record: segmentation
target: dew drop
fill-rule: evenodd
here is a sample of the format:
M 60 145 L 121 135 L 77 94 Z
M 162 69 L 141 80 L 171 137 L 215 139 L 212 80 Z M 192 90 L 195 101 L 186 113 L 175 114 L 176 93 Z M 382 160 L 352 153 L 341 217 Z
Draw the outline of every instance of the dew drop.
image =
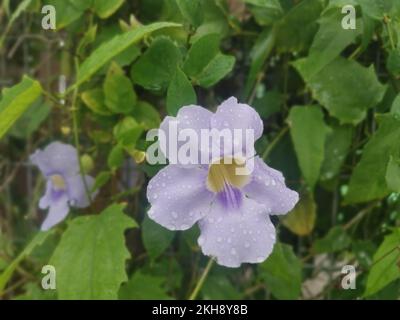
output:
M 171 214 L 174 219 L 177 219 L 178 217 L 178 215 L 174 210 Z
M 236 255 L 237 252 L 236 252 L 235 248 L 231 248 L 231 251 L 230 251 L 232 255 Z
M 220 243 L 222 240 L 221 236 L 220 238 L 219 236 L 217 239 L 217 243 L 218 241 Z
M 247 241 L 245 244 L 245 248 L 249 248 L 250 246 L 250 245 Z

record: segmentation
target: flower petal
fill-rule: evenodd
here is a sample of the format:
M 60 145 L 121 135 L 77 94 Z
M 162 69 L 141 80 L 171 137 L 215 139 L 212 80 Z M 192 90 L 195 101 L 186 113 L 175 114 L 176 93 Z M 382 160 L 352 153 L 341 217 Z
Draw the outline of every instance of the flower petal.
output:
M 260 157 L 254 157 L 254 168 L 251 182 L 243 188 L 243 192 L 250 198 L 269 207 L 271 211 L 270 214 L 285 214 L 294 208 L 299 199 L 298 193 L 286 187 L 282 173 L 266 165 Z
M 207 190 L 205 183 L 206 181 L 207 171 L 201 168 L 184 168 L 177 165 L 169 165 L 159 171 L 156 176 L 150 180 L 147 190 L 147 197 L 151 205 L 151 207 L 148 213 L 150 218 L 165 227 L 171 230 L 185 230 L 191 227 L 197 221 L 203 217 L 208 213 L 210 205 L 215 195 Z
M 77 152 L 75 148 L 71 145 L 65 144 L 58 142 L 54 142 L 49 145 L 43 150 L 38 150 L 33 154 L 30 157 L 31 162 L 37 166 L 46 177 L 53 174 L 59 174 L 64 176 L 64 177 L 77 174 L 79 171 L 79 162 Z
M 46 184 L 46 189 L 45 193 L 42 197 L 39 202 L 39 208 L 42 209 L 46 209 L 51 205 L 52 201 L 52 195 L 53 191 L 52 189 L 52 185 L 51 181 L 47 181 Z
M 276 236 L 274 227 L 270 220 L 265 207 L 250 199 L 244 197 L 242 206 L 240 210 L 232 211 L 227 212 L 221 204 L 217 201 L 213 204 L 210 212 L 204 219 L 200 220 L 199 224 L 201 232 L 198 242 L 204 254 L 211 256 L 216 257 L 218 264 L 229 267 L 238 267 L 243 263 L 258 263 L 262 262 L 269 256 L 272 251 Z
M 211 127 L 219 130 L 228 129 L 232 130 L 237 129 L 242 130 L 242 139 L 241 143 L 246 156 L 250 156 L 254 155 L 253 143 L 261 137 L 263 132 L 263 123 L 258 113 L 253 108 L 246 104 L 239 103 L 235 97 L 231 97 L 222 103 L 218 108 L 211 120 Z M 246 129 L 250 129 L 254 130 L 254 139 L 248 147 L 246 144 Z M 237 139 L 233 139 L 232 143 L 238 143 Z
M 68 197 L 65 193 L 63 196 L 58 199 L 57 200 L 57 201 L 51 203 L 50 208 L 48 214 L 46 218 L 42 224 L 41 229 L 42 231 L 46 231 L 50 229 L 50 228 L 64 220 L 67 215 L 69 211 L 68 201 Z
M 69 202 L 70 205 L 77 208 L 82 208 L 89 207 L 90 203 L 85 186 L 83 179 L 81 175 L 77 174 L 78 175 L 71 176 L 66 178 L 67 187 Z M 88 191 L 91 191 L 95 182 L 94 178 L 88 175 L 84 175 Z M 97 196 L 97 191 L 91 194 L 91 198 L 93 199 Z
M 178 136 L 174 137 L 170 135 L 174 130 L 174 125 L 176 125 L 176 131 L 177 135 L 185 129 L 193 129 L 197 136 L 196 150 L 199 150 L 198 159 L 196 164 L 200 164 L 202 148 L 200 141 L 201 133 L 201 129 L 210 129 L 210 121 L 213 113 L 203 107 L 194 105 L 189 106 L 185 106 L 180 109 L 176 117 L 167 116 L 160 125 L 160 130 L 164 132 L 166 139 L 166 145 L 160 144 L 160 148 L 163 153 L 172 163 L 176 164 L 177 162 L 172 160 L 177 156 L 180 146 L 186 144 L 189 139 L 187 138 L 183 141 L 178 141 Z M 170 144 L 176 143 L 177 149 L 169 150 Z M 203 150 L 207 155 L 208 158 L 208 150 Z

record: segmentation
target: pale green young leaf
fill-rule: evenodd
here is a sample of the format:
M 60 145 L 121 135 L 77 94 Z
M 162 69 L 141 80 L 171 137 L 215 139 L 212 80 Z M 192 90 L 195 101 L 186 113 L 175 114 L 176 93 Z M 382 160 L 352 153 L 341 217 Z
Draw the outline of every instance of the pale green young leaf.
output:
M 313 230 L 315 225 L 317 214 L 317 207 L 315 202 L 313 198 L 310 194 L 305 194 L 301 196 L 300 200 L 292 211 L 282 218 L 282 224 L 295 234 L 299 236 L 305 236 L 310 234 Z

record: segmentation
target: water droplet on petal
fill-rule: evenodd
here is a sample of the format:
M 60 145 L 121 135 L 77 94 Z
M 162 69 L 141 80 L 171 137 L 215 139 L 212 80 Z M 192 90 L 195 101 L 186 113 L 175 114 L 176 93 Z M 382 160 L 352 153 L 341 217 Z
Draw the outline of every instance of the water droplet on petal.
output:
M 231 248 L 231 251 L 230 251 L 232 255 L 236 255 L 237 252 L 236 252 L 235 248 Z
M 178 215 L 174 210 L 171 214 L 174 219 L 177 219 L 178 217 Z
M 233 242 L 232 241 L 231 238 L 228 238 L 227 241 L 229 243 Z
M 250 246 L 250 245 L 247 241 L 245 244 L 245 248 L 249 248 Z
M 222 240 L 221 236 L 220 238 L 219 236 L 217 239 L 217 243 L 218 241 L 220 243 Z

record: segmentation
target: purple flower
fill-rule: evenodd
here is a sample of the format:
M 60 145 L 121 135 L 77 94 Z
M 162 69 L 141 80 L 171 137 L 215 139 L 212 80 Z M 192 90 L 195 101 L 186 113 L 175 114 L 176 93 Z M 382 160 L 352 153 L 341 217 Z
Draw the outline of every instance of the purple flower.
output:
M 298 201 L 298 194 L 286 187 L 283 175 L 278 171 L 267 166 L 260 157 L 254 154 L 254 149 L 244 148 L 245 159 L 234 159 L 228 164 L 211 161 L 208 165 L 194 165 L 170 164 L 161 170 L 149 182 L 147 196 L 151 206 L 148 214 L 154 221 L 171 230 L 186 230 L 198 222 L 201 234 L 197 241 L 205 255 L 214 256 L 219 264 L 229 267 L 238 267 L 242 263 L 261 263 L 271 254 L 276 238 L 275 229 L 270 219 L 270 215 L 282 215 L 291 210 Z M 167 133 L 171 121 L 178 122 L 178 131 L 189 127 L 199 133 L 203 129 L 254 129 L 254 141 L 261 137 L 263 130 L 263 124 L 257 112 L 248 105 L 238 103 L 236 98 L 231 97 L 220 105 L 214 114 L 201 106 L 186 106 L 181 108 L 176 118 L 167 116 L 162 123 L 160 129 Z M 242 167 L 246 169 L 246 164 L 251 158 L 254 162 L 253 170 L 244 175 L 237 175 L 235 169 Z M 226 156 L 222 153 L 220 158 L 226 160 Z M 172 155 L 165 151 L 167 158 Z M 203 153 L 204 148 L 198 152 Z
M 41 230 L 47 230 L 59 223 L 66 217 L 69 211 L 70 207 L 81 208 L 85 208 L 90 204 L 83 179 L 80 173 L 80 169 L 78 155 L 76 150 L 73 146 L 54 141 L 43 150 L 38 150 L 30 156 L 31 162 L 38 167 L 46 179 L 46 190 L 44 196 L 40 199 L 39 206 L 42 209 L 50 208 L 47 217 L 41 226 Z M 85 175 L 85 179 L 88 189 L 91 190 L 94 184 L 94 180 L 91 176 Z M 93 193 L 92 197 L 96 196 Z

